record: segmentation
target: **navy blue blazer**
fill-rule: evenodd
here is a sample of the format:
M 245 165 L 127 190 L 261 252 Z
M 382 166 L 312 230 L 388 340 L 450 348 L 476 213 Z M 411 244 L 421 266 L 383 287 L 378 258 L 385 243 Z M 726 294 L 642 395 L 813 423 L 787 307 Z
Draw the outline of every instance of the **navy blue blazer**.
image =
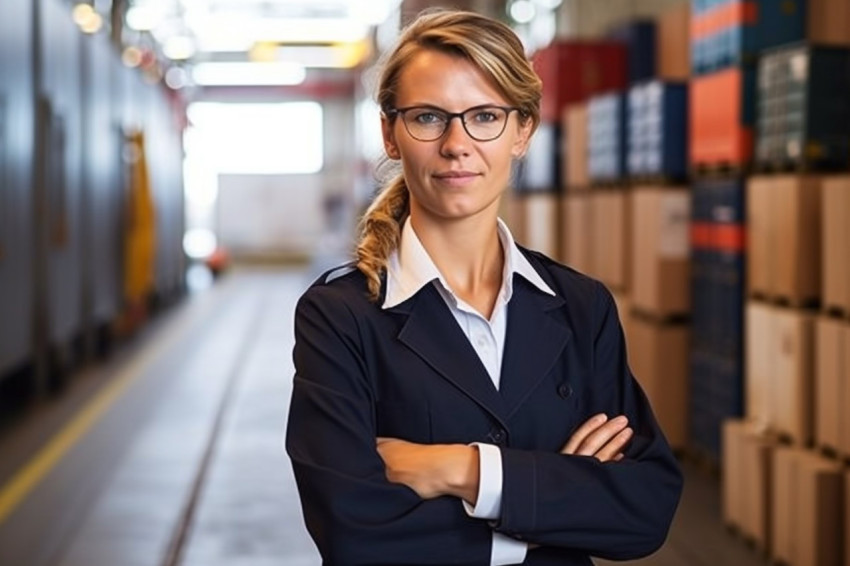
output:
M 510 304 L 499 391 L 435 287 L 429 284 L 407 301 L 387 311 L 368 299 L 365 276 L 355 270 L 337 278 L 320 277 L 300 298 L 295 314 L 294 380 L 286 439 L 299 491 L 306 525 L 327 565 L 490 565 L 491 529 L 540 546 L 527 553 L 526 565 L 591 565 L 590 555 L 611 559 L 634 559 L 655 551 L 665 540 L 682 488 L 681 472 L 642 392 L 629 370 L 621 327 L 613 298 L 604 285 L 536 252 L 522 251 L 557 296 L 545 295 L 517 274 Z M 491 443 L 500 446 L 503 463 L 503 495 L 500 521 L 489 522 L 468 517 L 459 499 L 447 496 L 425 501 L 406 486 L 389 482 L 375 444 L 376 436 L 395 437 L 419 443 Z M 577 427 L 599 412 L 627 416 L 635 433 L 622 461 L 602 463 L 593 458 L 558 453 Z

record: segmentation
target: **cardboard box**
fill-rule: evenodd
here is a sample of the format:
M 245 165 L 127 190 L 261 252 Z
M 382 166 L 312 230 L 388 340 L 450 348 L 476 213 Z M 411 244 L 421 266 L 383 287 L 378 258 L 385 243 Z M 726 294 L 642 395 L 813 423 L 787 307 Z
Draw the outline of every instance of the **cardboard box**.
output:
M 780 447 L 774 452 L 773 519 L 771 534 L 771 556 L 774 561 L 801 566 L 840 566 L 842 557 L 842 511 L 843 471 L 840 462 L 824 458 L 814 452 L 800 448 Z
M 555 258 L 559 257 L 558 253 L 559 239 L 559 229 L 560 195 L 553 193 L 528 193 L 523 195 L 525 218 L 523 223 L 525 244 L 528 248 L 538 251 L 550 257 Z
M 743 504 L 742 508 L 743 514 L 741 528 L 742 532 L 753 540 L 760 549 L 766 550 L 770 548 L 771 533 L 770 526 L 770 518 L 772 514 L 772 503 L 770 495 L 773 462 L 772 455 L 778 443 L 774 436 L 757 433 L 751 426 L 745 429 L 741 447 L 741 493 Z
M 850 175 L 824 177 L 822 184 L 822 216 L 823 224 L 822 241 L 823 251 L 822 274 L 822 302 L 825 309 L 850 313 L 850 240 Z
M 631 241 L 632 247 L 630 284 L 632 293 L 633 308 L 653 317 L 662 319 L 690 312 L 690 219 L 691 197 L 689 190 L 677 188 L 651 187 L 636 187 L 631 196 Z
M 511 232 L 513 237 L 518 244 L 525 246 L 526 244 L 525 224 L 526 220 L 525 200 L 520 193 L 511 190 L 504 195 L 500 203 L 500 208 L 499 215 L 507 225 Z
M 690 48 L 690 24 L 691 10 L 690 2 L 680 2 L 661 14 L 657 21 L 656 34 L 656 71 L 659 78 L 668 81 L 685 81 L 689 79 L 691 69 Z
M 745 322 L 745 361 L 746 365 L 745 380 L 745 414 L 748 419 L 768 428 L 772 422 L 772 354 L 771 350 L 773 346 L 771 307 L 766 304 L 754 301 L 748 301 L 746 305 Z
M 813 375 L 814 371 L 814 317 L 803 311 L 774 307 L 771 325 L 773 331 L 772 346 L 772 378 L 769 386 L 773 391 L 772 422 L 777 432 L 788 436 L 799 445 L 808 445 L 812 440 Z
M 749 280 L 748 287 L 751 293 L 767 295 L 772 298 L 782 298 L 795 305 L 819 300 L 821 288 L 821 178 L 811 175 L 753 176 L 748 183 L 748 218 L 751 238 L 748 258 Z
M 562 197 L 564 225 L 562 227 L 562 238 L 561 246 L 563 262 L 573 268 L 585 274 L 593 276 L 594 266 L 592 265 L 591 240 L 593 229 L 593 221 L 589 196 L 587 193 L 569 194 Z
M 812 420 L 814 357 L 814 318 L 806 312 L 751 301 L 747 303 L 746 320 L 746 412 L 747 418 L 804 446 L 812 441 L 813 430 Z
M 589 187 L 589 180 L 587 166 L 588 141 L 587 136 L 588 124 L 587 103 L 578 103 L 566 107 L 562 121 L 564 126 L 564 133 L 562 147 L 563 162 L 566 173 L 563 177 L 566 191 L 585 190 Z
M 814 407 L 815 423 L 815 443 L 819 446 L 835 450 L 842 446 L 842 421 L 849 405 L 842 405 L 844 398 L 842 391 L 848 370 L 845 359 L 846 335 L 850 329 L 844 321 L 819 316 L 816 323 L 815 336 L 815 402 Z
M 627 346 L 630 365 L 632 372 L 644 390 L 650 402 L 654 413 L 670 445 L 676 449 L 684 449 L 687 445 L 688 418 L 687 420 L 689 375 L 688 368 L 690 329 L 689 325 L 659 323 L 633 313 L 628 323 L 630 336 Z
M 590 241 L 595 275 L 610 288 L 622 291 L 628 290 L 628 271 L 630 246 L 628 244 L 630 216 L 628 206 L 628 194 L 624 189 L 597 191 L 590 194 L 593 223 L 593 236 Z
M 809 42 L 816 44 L 821 44 L 843 46 L 850 46 L 850 4 L 845 0 L 808 0 L 808 27 L 806 37 Z
M 842 369 L 839 374 L 838 393 L 840 399 L 839 403 L 838 442 L 838 453 L 846 458 L 850 458 L 850 412 L 847 407 L 850 407 L 850 326 L 844 326 L 844 346 L 843 350 L 844 356 Z M 848 552 L 850 552 L 850 542 L 848 542 Z M 850 522 L 850 515 L 847 515 L 847 521 Z M 850 490 L 850 484 L 846 487 Z
M 746 255 L 747 259 L 747 287 L 749 295 L 770 296 L 772 287 L 771 277 L 772 265 L 772 253 L 773 247 L 770 231 L 772 211 L 770 202 L 771 198 L 769 182 L 763 182 L 763 178 L 754 178 L 749 181 L 745 191 L 746 199 L 748 246 Z
M 727 419 L 722 426 L 722 457 L 721 461 L 722 469 L 722 512 L 724 524 L 741 529 L 744 521 L 744 494 L 742 478 L 743 469 L 742 464 L 743 437 L 747 426 L 745 420 L 735 419 Z

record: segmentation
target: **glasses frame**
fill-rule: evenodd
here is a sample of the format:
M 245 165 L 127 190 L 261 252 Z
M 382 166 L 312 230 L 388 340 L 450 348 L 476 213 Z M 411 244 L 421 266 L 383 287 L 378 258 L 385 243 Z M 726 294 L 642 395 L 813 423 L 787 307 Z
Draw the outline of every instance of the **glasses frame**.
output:
M 483 104 L 468 108 L 463 111 L 454 113 L 435 106 L 423 105 L 418 105 L 400 108 L 389 108 L 385 112 L 388 118 L 394 119 L 398 116 L 401 116 L 405 129 L 410 136 L 417 141 L 426 142 L 436 141 L 443 137 L 449 129 L 451 122 L 454 118 L 459 118 L 465 132 L 471 139 L 481 142 L 486 142 L 495 140 L 502 136 L 507 126 L 511 112 L 516 111 L 523 117 L 522 111 L 519 107 L 506 106 L 502 106 L 494 104 Z M 487 109 L 489 108 L 503 110 L 507 114 L 501 130 L 496 136 L 483 139 L 475 136 L 470 132 L 464 117 L 465 114 L 475 110 Z M 404 114 L 409 111 L 418 109 L 433 110 L 446 116 L 443 130 L 437 137 L 425 139 L 415 136 L 410 130 L 407 122 L 404 118 Z

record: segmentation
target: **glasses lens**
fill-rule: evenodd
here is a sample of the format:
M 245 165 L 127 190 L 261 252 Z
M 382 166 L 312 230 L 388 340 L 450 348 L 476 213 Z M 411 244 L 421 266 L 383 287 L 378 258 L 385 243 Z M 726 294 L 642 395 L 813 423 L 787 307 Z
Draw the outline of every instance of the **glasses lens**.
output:
M 488 141 L 496 138 L 500 136 L 504 130 L 507 120 L 508 112 L 502 108 L 494 107 L 482 107 L 472 109 L 464 113 L 463 120 L 467 131 L 471 137 L 480 141 Z
M 403 115 L 404 122 L 411 136 L 422 141 L 430 141 L 438 139 L 444 133 L 448 119 L 446 113 L 430 108 L 412 108 L 405 111 Z

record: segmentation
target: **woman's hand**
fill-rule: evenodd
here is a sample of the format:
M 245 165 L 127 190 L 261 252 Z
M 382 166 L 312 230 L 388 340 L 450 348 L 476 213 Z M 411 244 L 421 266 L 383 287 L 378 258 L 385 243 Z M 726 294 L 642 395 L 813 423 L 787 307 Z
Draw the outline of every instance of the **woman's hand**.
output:
M 624 457 L 622 451 L 634 435 L 632 429 L 628 427 L 628 419 L 622 415 L 609 420 L 605 414 L 598 414 L 587 420 L 570 438 L 561 450 L 561 454 L 570 454 L 592 456 L 603 462 L 620 460 Z
M 390 482 L 403 484 L 414 490 L 422 499 L 430 499 L 445 495 L 450 495 L 462 498 L 472 505 L 476 503 L 479 484 L 479 458 L 476 447 L 458 444 L 419 444 L 393 438 L 377 438 L 377 449 L 386 466 L 386 475 Z

